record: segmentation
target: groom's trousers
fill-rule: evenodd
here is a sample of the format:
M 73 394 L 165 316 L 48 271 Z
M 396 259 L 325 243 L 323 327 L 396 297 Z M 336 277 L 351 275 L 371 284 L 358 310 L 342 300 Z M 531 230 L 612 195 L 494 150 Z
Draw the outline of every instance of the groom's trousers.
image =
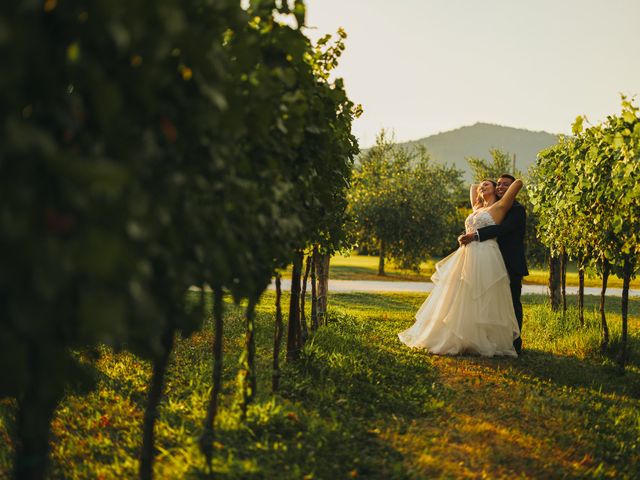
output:
M 523 310 L 521 301 L 522 283 L 522 276 L 510 274 L 509 276 L 510 280 L 510 289 L 515 313 L 520 332 L 522 332 L 523 314 Z M 522 348 L 522 340 L 519 336 L 513 343 L 514 347 L 519 354 Z

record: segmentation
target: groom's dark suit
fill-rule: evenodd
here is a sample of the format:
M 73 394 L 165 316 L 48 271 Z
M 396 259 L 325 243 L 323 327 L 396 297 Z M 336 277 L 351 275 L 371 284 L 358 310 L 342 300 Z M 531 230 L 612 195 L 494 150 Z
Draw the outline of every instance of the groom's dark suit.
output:
M 478 229 L 478 240 L 482 241 L 496 237 L 509 275 L 512 300 L 518 324 L 522 331 L 523 311 L 521 301 L 522 278 L 529 274 L 526 263 L 524 242 L 526 223 L 526 210 L 519 202 L 514 202 L 501 224 L 489 226 Z M 522 341 L 519 337 L 514 342 L 514 346 L 517 352 L 521 353 Z

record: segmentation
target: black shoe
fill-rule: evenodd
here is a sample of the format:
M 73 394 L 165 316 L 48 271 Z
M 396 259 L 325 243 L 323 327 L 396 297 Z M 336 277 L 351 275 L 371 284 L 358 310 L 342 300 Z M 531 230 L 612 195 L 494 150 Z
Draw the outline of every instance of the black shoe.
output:
M 521 338 L 517 338 L 513 343 L 513 346 L 517 354 L 520 355 L 523 353 L 522 346 L 522 342 Z

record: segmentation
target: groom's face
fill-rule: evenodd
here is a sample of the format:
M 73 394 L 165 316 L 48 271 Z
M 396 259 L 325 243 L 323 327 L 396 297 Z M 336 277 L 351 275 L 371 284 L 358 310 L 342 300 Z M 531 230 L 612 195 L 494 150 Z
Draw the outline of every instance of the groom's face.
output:
M 500 177 L 497 182 L 496 193 L 497 197 L 500 198 L 502 197 L 512 183 L 513 182 L 510 178 L 504 177 Z

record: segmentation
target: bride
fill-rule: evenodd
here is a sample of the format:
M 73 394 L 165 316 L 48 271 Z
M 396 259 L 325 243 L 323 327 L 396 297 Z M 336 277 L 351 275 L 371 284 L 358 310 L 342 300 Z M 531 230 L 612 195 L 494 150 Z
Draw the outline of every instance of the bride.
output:
M 508 274 L 496 239 L 481 242 L 473 242 L 463 246 L 436 264 L 436 271 L 432 277 L 435 287 L 415 315 L 416 321 L 411 327 L 398 335 L 401 341 L 410 347 L 423 348 L 434 354 L 453 355 L 463 353 L 474 353 L 489 357 L 497 355 L 517 357 L 513 342 L 520 334 L 511 297 Z M 496 183 L 486 179 L 479 186 L 471 185 L 470 196 L 473 211 L 465 220 L 466 233 L 471 233 L 482 227 L 501 223 L 523 185 L 521 180 L 515 180 L 499 201 L 495 193 Z

